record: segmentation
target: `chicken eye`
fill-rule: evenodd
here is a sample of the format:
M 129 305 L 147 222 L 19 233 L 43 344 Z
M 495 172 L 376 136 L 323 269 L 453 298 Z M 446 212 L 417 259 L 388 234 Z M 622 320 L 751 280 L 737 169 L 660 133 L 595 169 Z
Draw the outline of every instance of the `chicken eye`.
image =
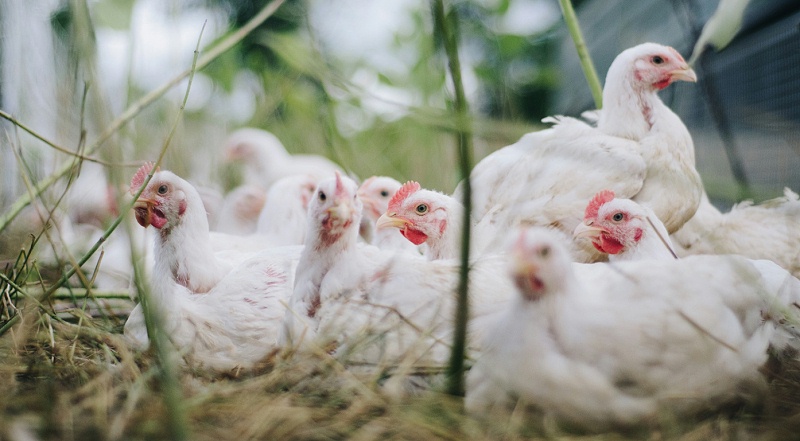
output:
M 624 217 L 623 213 L 619 212 L 617 213 L 615 213 L 612 218 L 613 221 L 618 222 L 622 221 Z
M 420 214 L 425 214 L 428 210 L 428 206 L 425 204 L 419 204 L 415 209 L 416 213 L 422 215 Z
M 324 201 L 326 200 L 326 196 L 324 192 L 321 191 L 318 193 L 318 197 L 320 201 Z
M 660 56 L 655 56 L 653 57 L 652 58 L 652 62 L 657 65 L 663 64 L 665 60 Z
M 548 246 L 544 246 L 540 249 L 539 253 L 541 257 L 546 257 L 549 255 L 550 251 L 550 247 Z
M 165 184 L 163 184 L 159 186 L 157 190 L 158 194 L 163 195 L 165 195 L 168 191 L 168 186 Z
M 389 196 L 389 192 L 386 190 L 382 190 L 380 193 L 381 196 L 383 197 L 387 197 Z

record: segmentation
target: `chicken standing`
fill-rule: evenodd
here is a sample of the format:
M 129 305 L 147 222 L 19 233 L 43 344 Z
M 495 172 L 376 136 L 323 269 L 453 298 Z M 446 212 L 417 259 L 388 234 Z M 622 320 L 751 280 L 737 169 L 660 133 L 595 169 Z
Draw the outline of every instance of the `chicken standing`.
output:
M 657 93 L 675 81 L 696 81 L 696 74 L 673 48 L 652 43 L 646 43 L 626 50 L 616 57 L 609 69 L 603 94 L 604 107 L 599 113 L 596 128 L 576 119 L 566 117 L 548 118 L 543 121 L 556 123 L 552 128 L 524 135 L 517 143 L 494 152 L 478 163 L 471 173 L 474 207 L 473 216 L 484 223 L 486 216 L 499 232 L 521 224 L 558 227 L 569 235 L 581 221 L 583 210 L 598 188 L 608 188 L 618 195 L 650 206 L 672 233 L 680 228 L 696 211 L 702 191 L 702 183 L 696 170 L 693 142 L 684 124 L 659 98 Z M 579 261 L 594 261 L 600 257 L 592 247 L 584 246 L 576 257 Z M 455 197 L 460 200 L 460 186 Z
M 266 189 L 281 178 L 293 175 L 311 175 L 316 179 L 325 178 L 335 171 L 342 171 L 340 167 L 328 159 L 319 155 L 303 154 L 289 154 L 278 138 L 270 132 L 255 128 L 241 128 L 230 134 L 225 143 L 224 149 L 226 160 L 241 163 L 245 166 L 245 182 L 250 184 L 259 185 Z
M 516 285 L 516 295 L 504 314 L 497 320 L 483 346 L 485 351 L 467 376 L 466 408 L 475 413 L 512 404 L 515 396 L 561 418 L 594 428 L 604 423 L 621 424 L 644 422 L 661 410 L 682 413 L 706 410 L 737 400 L 749 391 L 759 392 L 764 384 L 759 368 L 766 362 L 770 344 L 778 351 L 798 343 L 791 328 L 779 324 L 789 319 L 796 323 L 797 308 L 787 306 L 800 299 L 800 282 L 770 262 L 754 262 L 735 256 L 694 256 L 683 260 L 591 264 L 573 264 L 559 240 L 544 230 L 523 230 L 513 243 L 511 273 Z

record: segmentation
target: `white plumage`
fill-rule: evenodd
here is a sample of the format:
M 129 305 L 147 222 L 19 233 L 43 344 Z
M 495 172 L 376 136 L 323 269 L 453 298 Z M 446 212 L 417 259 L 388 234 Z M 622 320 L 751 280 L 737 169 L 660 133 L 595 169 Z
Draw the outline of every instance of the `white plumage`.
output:
M 213 231 L 229 234 L 243 236 L 255 233 L 260 213 L 265 205 L 267 194 L 265 190 L 260 186 L 249 184 L 245 184 L 234 189 L 225 196 L 218 212 L 215 225 Z
M 455 289 L 457 285 L 458 263 L 448 260 L 430 262 L 414 254 L 387 252 L 357 241 L 362 205 L 356 194 L 356 184 L 347 177 L 338 177 L 321 182 L 309 209 L 309 230 L 306 247 L 298 267 L 295 288 L 286 321 L 286 341 L 294 346 L 312 342 L 330 348 L 349 360 L 369 363 L 406 361 L 441 365 L 447 360 L 451 339 Z M 507 299 L 510 288 L 509 279 L 499 271 L 503 264 L 499 257 L 486 257 L 474 263 L 471 274 L 471 331 L 479 331 L 484 320 L 496 312 Z
M 797 307 L 789 306 L 800 297 L 800 282 L 769 261 L 752 262 L 737 256 L 697 256 L 680 260 L 585 265 L 572 263 L 559 240 L 542 230 L 524 230 L 513 244 L 511 273 L 518 290 L 507 310 L 494 324 L 484 345 L 484 353 L 468 375 L 466 406 L 472 413 L 512 404 L 518 397 L 556 416 L 585 425 L 635 423 L 654 417 L 660 408 L 680 413 L 713 408 L 742 397 L 749 390 L 758 391 L 764 383 L 759 368 L 766 362 L 769 344 L 780 350 L 790 343 L 796 346 L 792 328 L 775 325 L 790 317 L 796 323 Z
M 754 259 L 770 259 L 800 278 L 800 201 L 797 194 L 786 188 L 783 196 L 755 205 L 748 201 L 737 204 L 727 213 L 722 213 L 709 202 L 705 192 L 697 212 L 683 227 L 672 235 L 672 239 L 678 247 L 676 251 L 681 255 L 704 254 L 739 254 Z
M 473 215 L 484 223 L 486 215 L 500 232 L 520 224 L 558 227 L 570 235 L 581 220 L 584 207 L 599 188 L 606 188 L 625 198 L 649 205 L 665 224 L 670 232 L 675 231 L 694 214 L 700 199 L 702 184 L 695 167 L 694 149 L 691 136 L 679 118 L 658 97 L 657 92 L 677 80 L 696 81 L 696 75 L 674 49 L 652 43 L 645 43 L 622 52 L 614 61 L 609 69 L 603 94 L 604 107 L 599 113 L 596 128 L 576 119 L 564 117 L 544 119 L 556 124 L 548 129 L 525 135 L 515 144 L 494 152 L 477 164 L 471 175 L 475 208 Z M 584 246 L 576 257 L 582 261 L 593 261 L 599 257 L 593 248 Z M 459 200 L 460 188 L 455 192 Z
M 304 243 L 307 226 L 307 218 L 308 204 L 318 182 L 312 175 L 295 175 L 285 177 L 278 180 L 271 186 L 267 196 L 267 201 L 259 215 L 256 231 L 256 235 L 267 236 L 270 242 L 276 245 L 300 245 Z
M 150 285 L 151 305 L 160 316 L 171 341 L 182 353 L 189 364 L 214 370 L 225 370 L 250 367 L 277 347 L 278 332 L 286 310 L 285 305 L 292 291 L 294 270 L 302 247 L 284 247 L 268 250 L 255 255 L 229 252 L 216 254 L 211 246 L 207 220 L 199 194 L 189 183 L 168 171 L 156 171 L 134 206 L 137 221 L 144 227 L 153 226 L 158 230 L 155 243 L 155 262 Z M 125 325 L 125 335 L 135 347 L 144 348 L 150 345 L 140 304 L 136 306 Z M 148 163 L 138 170 L 131 182 L 132 193 L 139 189 L 153 165 Z
M 161 318 L 165 332 L 190 366 L 217 371 L 225 371 L 250 368 L 272 353 L 280 349 L 278 339 L 288 300 L 292 291 L 294 272 L 302 247 L 282 247 L 261 253 L 239 264 L 210 290 L 200 294 L 191 291 L 184 286 L 164 277 L 153 277 L 150 292 L 150 304 Z M 146 349 L 149 345 L 142 307 L 139 303 L 131 313 L 124 329 L 125 335 L 129 342 L 138 349 Z
M 340 167 L 328 159 L 319 155 L 303 154 L 289 154 L 278 138 L 270 132 L 255 128 L 242 128 L 231 133 L 225 142 L 224 150 L 227 160 L 243 163 L 245 171 L 245 182 L 250 184 L 259 185 L 266 189 L 283 177 L 295 175 L 311 175 L 316 179 L 321 179 L 330 175 L 335 171 L 342 171 Z
M 230 254 L 224 258 L 216 255 L 210 238 L 208 222 L 203 203 L 197 191 L 191 184 L 169 171 L 156 171 L 134 206 L 135 215 L 138 223 L 145 228 L 152 226 L 158 230 L 154 245 L 155 268 L 153 277 L 164 277 L 184 286 L 191 292 L 200 293 L 210 291 L 234 266 L 234 260 L 244 260 L 246 256 L 241 256 L 236 259 L 236 254 Z M 131 181 L 131 194 L 135 193 L 142 185 L 146 177 L 152 170 L 152 163 L 147 163 L 138 170 Z

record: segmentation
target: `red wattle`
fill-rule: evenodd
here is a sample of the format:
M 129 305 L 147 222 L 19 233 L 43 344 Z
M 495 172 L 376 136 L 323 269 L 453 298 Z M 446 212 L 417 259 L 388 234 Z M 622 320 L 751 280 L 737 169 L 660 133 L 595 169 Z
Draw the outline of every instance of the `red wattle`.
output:
M 610 254 L 617 254 L 623 250 L 624 246 L 618 241 L 610 237 L 604 236 L 606 235 L 601 235 L 600 239 L 601 241 L 601 247 L 600 251 Z
M 408 228 L 401 229 L 401 233 L 404 237 L 415 245 L 419 245 L 423 243 L 427 240 L 427 235 L 417 230 L 415 230 Z

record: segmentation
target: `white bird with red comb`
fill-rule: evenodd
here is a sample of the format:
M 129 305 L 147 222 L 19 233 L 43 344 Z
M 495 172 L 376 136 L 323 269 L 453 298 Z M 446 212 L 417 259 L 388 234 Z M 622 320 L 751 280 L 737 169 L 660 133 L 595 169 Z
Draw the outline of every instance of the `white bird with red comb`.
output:
M 669 232 L 675 232 L 696 212 L 702 192 L 702 183 L 695 167 L 694 147 L 690 134 L 680 119 L 660 100 L 657 93 L 676 81 L 696 81 L 696 74 L 673 48 L 652 43 L 645 43 L 626 50 L 619 54 L 609 68 L 603 93 L 603 109 L 599 111 L 596 128 L 574 118 L 562 117 L 544 119 L 556 123 L 552 128 L 524 135 L 517 143 L 492 153 L 475 166 L 471 174 L 475 218 L 495 225 L 499 232 L 521 224 L 555 227 L 570 235 L 581 220 L 586 204 L 599 189 L 608 188 L 618 195 L 648 205 L 665 224 Z M 576 257 L 580 261 L 593 261 L 601 257 L 592 246 L 585 244 Z M 460 186 L 455 197 L 460 200 Z
M 613 191 L 604 190 L 597 193 L 586 207 L 584 220 L 574 231 L 574 238 L 586 237 L 591 239 L 592 244 L 598 251 L 609 255 L 609 261 L 653 259 L 668 260 L 676 258 L 672 243 L 663 224 L 650 209 L 629 199 L 616 198 Z
M 516 285 L 514 298 L 488 330 L 481 356 L 468 374 L 465 405 L 468 411 L 479 414 L 493 408 L 512 409 L 519 399 L 557 417 L 593 428 L 603 424 L 626 424 L 644 422 L 663 410 L 680 414 L 713 409 L 736 400 L 760 398 L 766 384 L 761 372 L 770 351 L 796 350 L 799 345 L 792 323 L 797 324 L 800 282 L 769 261 L 754 262 L 738 256 L 699 256 L 678 260 L 584 264 L 572 263 L 560 238 L 543 229 L 525 229 L 512 238 L 509 272 Z M 768 274 L 782 271 L 783 281 Z
M 402 236 L 415 245 L 426 245 L 424 253 L 429 260 L 458 258 L 461 248 L 464 208 L 460 202 L 451 196 L 435 191 L 422 188 L 420 184 L 414 181 L 408 181 L 400 187 L 390 201 L 385 212 L 378 220 L 376 225 L 379 231 L 389 228 L 396 228 Z M 472 256 L 480 255 L 489 248 L 489 242 L 497 236 L 488 223 L 471 223 L 470 251 Z
M 358 190 L 358 195 L 364 206 L 360 235 L 368 242 L 382 249 L 406 251 L 420 255 L 420 248 L 406 239 L 395 231 L 377 227 L 377 223 L 382 214 L 386 212 L 392 199 L 396 193 L 403 185 L 394 178 L 386 176 L 372 176 L 362 182 Z
M 284 341 L 289 345 L 303 347 L 307 344 L 316 344 L 353 360 L 371 364 L 383 362 L 397 363 L 403 360 L 442 365 L 448 360 L 453 328 L 454 292 L 458 283 L 459 265 L 455 260 L 430 261 L 410 253 L 385 251 L 357 240 L 363 206 L 357 195 L 357 184 L 350 179 L 338 174 L 334 177 L 321 182 L 309 207 L 309 228 L 306 245 L 295 277 L 296 283 L 285 322 Z M 511 287 L 509 280 L 502 273 L 503 259 L 494 256 L 480 258 L 473 264 L 470 274 L 471 312 L 470 331 L 479 334 L 487 317 L 497 312 L 508 299 Z
M 152 226 L 158 230 L 154 248 L 155 263 L 150 284 L 150 304 L 161 318 L 170 339 L 192 366 L 219 371 L 252 367 L 277 348 L 279 331 L 286 310 L 285 305 L 292 292 L 294 270 L 302 247 L 282 247 L 256 254 L 215 253 L 210 242 L 207 218 L 199 195 L 192 185 L 169 171 L 156 171 L 134 205 L 136 220 L 145 228 Z M 141 305 L 136 305 L 125 325 L 125 335 L 134 346 L 143 349 L 150 345 Z M 131 182 L 131 192 L 135 193 L 153 170 L 153 164 L 149 163 L 138 169 Z

